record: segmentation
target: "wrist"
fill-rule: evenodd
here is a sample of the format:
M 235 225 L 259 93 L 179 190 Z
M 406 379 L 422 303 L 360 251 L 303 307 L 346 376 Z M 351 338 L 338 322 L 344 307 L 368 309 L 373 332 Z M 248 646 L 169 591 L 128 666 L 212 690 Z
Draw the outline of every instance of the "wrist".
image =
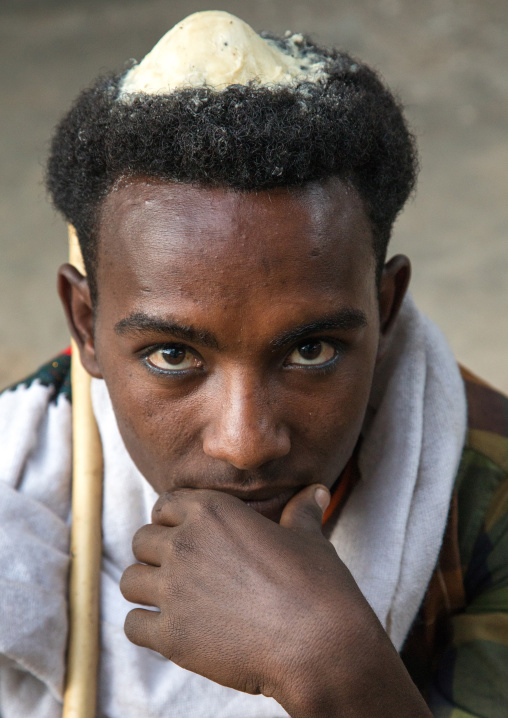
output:
M 421 695 L 408 674 L 403 663 L 377 618 L 373 614 L 366 623 L 364 614 L 360 621 L 348 620 L 350 630 L 345 633 L 341 626 L 330 635 L 326 651 L 309 651 L 305 659 L 294 672 L 288 671 L 279 696 L 274 695 L 292 718 L 340 718 L 345 715 L 351 718 L 431 718 L 431 714 Z

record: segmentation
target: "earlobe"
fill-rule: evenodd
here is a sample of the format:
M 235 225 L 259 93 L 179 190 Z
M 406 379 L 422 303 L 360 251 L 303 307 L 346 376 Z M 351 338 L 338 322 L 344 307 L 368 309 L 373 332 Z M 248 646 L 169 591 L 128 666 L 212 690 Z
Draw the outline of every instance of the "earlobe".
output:
M 57 282 L 58 291 L 64 310 L 70 332 L 78 347 L 83 366 L 91 376 L 102 379 L 95 352 L 93 325 L 94 319 L 94 313 L 87 279 L 72 264 L 64 264 L 59 268 Z
M 411 273 L 411 267 L 410 260 L 404 255 L 396 255 L 384 266 L 379 289 L 380 335 L 377 359 L 378 363 L 383 358 L 389 345 L 392 329 L 401 306 L 409 284 Z

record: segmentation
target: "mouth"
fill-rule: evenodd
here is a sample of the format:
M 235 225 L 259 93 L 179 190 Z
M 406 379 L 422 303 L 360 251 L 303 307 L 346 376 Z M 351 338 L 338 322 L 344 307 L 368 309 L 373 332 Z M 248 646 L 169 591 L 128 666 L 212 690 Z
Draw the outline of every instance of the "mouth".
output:
M 286 489 L 279 489 L 279 492 L 263 490 L 243 493 L 237 490 L 220 490 L 235 496 L 244 502 L 245 505 L 273 521 L 278 522 L 285 506 L 292 497 L 303 487 L 299 486 Z

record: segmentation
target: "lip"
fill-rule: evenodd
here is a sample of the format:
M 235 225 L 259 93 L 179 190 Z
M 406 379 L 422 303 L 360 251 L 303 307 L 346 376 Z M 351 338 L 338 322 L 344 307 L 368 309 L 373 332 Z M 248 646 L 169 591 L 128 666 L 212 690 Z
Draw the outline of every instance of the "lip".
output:
M 251 497 L 253 496 L 245 497 L 239 494 L 239 492 L 234 492 L 234 494 L 243 501 L 246 505 L 264 516 L 273 520 L 278 521 L 285 506 L 292 497 L 299 491 L 301 487 L 292 487 L 270 496 L 266 496 L 266 489 L 263 497 L 262 492 L 257 492 L 260 496 Z
M 274 487 L 266 486 L 248 491 L 243 491 L 237 487 L 221 487 L 216 487 L 216 490 L 232 495 L 247 503 L 263 503 L 280 497 L 291 496 L 303 487 L 290 486 L 290 487 L 285 486 Z
M 287 487 L 281 486 L 266 486 L 248 491 L 242 491 L 240 487 L 222 486 L 195 486 L 191 488 L 206 488 L 228 494 L 240 499 L 245 505 L 269 519 L 278 522 L 285 506 L 291 498 L 303 488 L 305 484 Z

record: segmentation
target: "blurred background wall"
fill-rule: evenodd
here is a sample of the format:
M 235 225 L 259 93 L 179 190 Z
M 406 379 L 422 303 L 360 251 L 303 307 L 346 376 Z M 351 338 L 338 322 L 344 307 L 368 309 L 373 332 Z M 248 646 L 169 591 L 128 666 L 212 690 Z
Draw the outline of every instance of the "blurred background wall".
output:
M 79 90 L 104 69 L 120 69 L 128 58 L 141 59 L 165 31 L 194 10 L 223 9 L 238 15 L 258 29 L 307 31 L 320 41 L 347 49 L 378 68 L 406 105 L 408 117 L 419 138 L 422 168 L 418 193 L 396 224 L 391 253 L 402 251 L 413 260 L 412 290 L 419 304 L 445 331 L 460 361 L 492 383 L 508 392 L 508 39 L 508 2 L 504 0 L 233 0 L 191 0 L 78 0 L 0 0 L 0 387 L 20 378 L 67 345 L 67 333 L 55 291 L 55 268 L 66 259 L 66 227 L 49 205 L 41 179 L 51 130 Z

